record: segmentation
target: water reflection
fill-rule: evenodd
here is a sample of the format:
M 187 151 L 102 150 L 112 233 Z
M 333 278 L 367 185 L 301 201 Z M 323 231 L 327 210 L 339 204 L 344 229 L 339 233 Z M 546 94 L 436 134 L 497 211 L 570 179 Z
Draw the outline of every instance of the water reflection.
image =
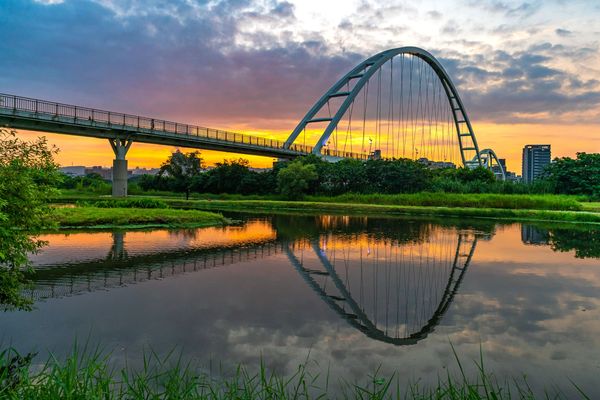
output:
M 489 220 L 291 216 L 250 218 L 243 226 L 177 231 L 83 233 L 47 236 L 50 245 L 33 258 L 37 272 L 33 297 L 41 299 L 32 313 L 0 313 L 0 341 L 13 344 L 22 352 L 49 350 L 61 355 L 71 351 L 73 339 L 92 336 L 122 362 L 134 362 L 148 347 L 166 353 L 175 347 L 206 365 L 211 360 L 225 363 L 255 365 L 264 359 L 270 368 L 291 376 L 308 355 L 326 369 L 331 364 L 331 378 L 362 379 L 381 366 L 383 371 L 435 383 L 455 363 L 449 341 L 466 362 L 478 358 L 481 344 L 490 369 L 503 378 L 522 373 L 539 378 L 539 383 L 560 382 L 571 388 L 565 377 L 575 377 L 595 399 L 600 397 L 596 384 L 600 363 L 600 270 L 594 254 L 598 249 L 595 233 L 585 226 L 580 229 L 554 225 L 533 226 L 548 232 L 549 244 L 532 246 L 523 242 L 523 227 L 519 224 L 503 224 Z
M 300 228 L 291 221 L 276 221 L 272 226 L 265 220 L 253 220 L 241 227 L 213 228 L 171 232 L 157 231 L 143 234 L 145 247 L 139 239 L 140 233 L 113 232 L 109 234 L 111 245 L 103 258 L 97 249 L 106 245 L 107 233 L 95 237 L 103 244 L 94 243 L 94 234 L 75 234 L 68 237 L 69 244 L 80 251 L 70 255 L 67 262 L 42 263 L 43 254 L 36 269 L 35 286 L 27 293 L 34 301 L 120 287 L 238 263 L 250 262 L 284 253 L 292 266 L 315 293 L 344 320 L 370 338 L 396 345 L 415 344 L 432 332 L 450 306 L 474 254 L 478 238 L 486 235 L 478 231 L 442 227 L 428 223 L 418 223 L 367 230 L 369 219 L 323 216 L 308 224 L 309 230 Z M 51 244 L 47 252 L 53 255 L 55 237 L 49 236 Z
M 407 244 L 397 241 L 378 241 L 358 236 L 348 239 L 340 239 L 333 235 L 326 236 L 320 241 L 302 241 L 286 246 L 285 250 L 290 261 L 306 282 L 332 310 L 351 325 L 371 338 L 396 345 L 411 345 L 426 337 L 438 323 L 450 305 L 466 272 L 475 250 L 478 237 L 468 232 L 447 233 L 437 229 L 424 242 Z
M 521 227 L 521 239 L 524 244 L 531 245 L 548 245 L 549 241 L 549 231 L 534 225 L 524 224 Z
M 521 227 L 521 236 L 523 244 L 542 245 L 549 245 L 554 251 L 565 252 L 574 251 L 577 258 L 600 258 L 600 229 L 594 225 L 574 225 L 576 226 L 561 225 L 546 227 L 537 225 L 523 224 Z

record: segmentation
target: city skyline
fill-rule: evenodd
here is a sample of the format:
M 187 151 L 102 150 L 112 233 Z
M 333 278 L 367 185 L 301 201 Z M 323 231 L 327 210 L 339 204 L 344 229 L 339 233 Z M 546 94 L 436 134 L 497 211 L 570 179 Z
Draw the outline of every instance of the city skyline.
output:
M 205 5 L 189 2 L 162 3 L 127 1 L 78 2 L 54 0 L 23 2 L 9 1 L 0 8 L 1 34 L 8 39 L 1 46 L 7 55 L 0 63 L 4 72 L 0 82 L 6 92 L 120 111 L 285 139 L 314 101 L 354 64 L 384 48 L 413 44 L 427 49 L 438 57 L 458 87 L 472 121 L 481 148 L 492 148 L 507 161 L 509 171 L 521 171 L 521 147 L 533 143 L 551 143 L 554 157 L 575 156 L 575 152 L 600 152 L 600 95 L 598 42 L 600 35 L 593 23 L 600 14 L 600 6 L 585 2 L 482 2 L 456 1 L 451 4 L 389 2 L 380 6 L 367 2 L 329 2 L 318 7 L 310 2 L 213 2 Z M 57 159 L 62 165 L 110 165 L 113 155 L 106 141 L 61 135 L 43 134 L 61 149 Z M 131 165 L 156 168 L 175 148 L 135 143 L 128 156 Z M 208 164 L 239 155 L 201 151 Z M 257 166 L 269 166 L 272 159 L 245 156 Z

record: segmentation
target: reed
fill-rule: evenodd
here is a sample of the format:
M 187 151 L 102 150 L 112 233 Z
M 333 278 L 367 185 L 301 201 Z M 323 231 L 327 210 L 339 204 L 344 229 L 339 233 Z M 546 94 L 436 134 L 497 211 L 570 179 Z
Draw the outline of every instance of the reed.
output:
M 479 360 L 475 362 L 476 372 L 472 377 L 467 374 L 458 355 L 454 352 L 457 367 L 454 374 L 449 372 L 434 385 L 401 384 L 398 375 L 384 376 L 378 371 L 367 378 L 365 382 L 351 382 L 340 380 L 336 385 L 332 383 L 328 372 L 311 371 L 307 363 L 300 365 L 294 374 L 286 377 L 269 371 L 262 362 L 254 374 L 240 364 L 229 377 L 202 372 L 172 352 L 162 358 L 152 351 L 144 355 L 142 367 L 136 369 L 129 367 L 117 368 L 111 367 L 111 356 L 97 348 L 78 348 L 76 344 L 70 355 L 63 360 L 51 355 L 39 368 L 32 367 L 33 355 L 21 356 L 13 348 L 0 352 L 0 399 L 34 399 L 43 400 L 66 399 L 102 399 L 106 400 L 137 399 L 200 399 L 204 400 L 265 399 L 313 399 L 394 400 L 434 400 L 483 399 L 506 400 L 511 399 L 568 398 L 557 389 L 535 394 L 525 378 L 500 381 L 486 370 L 482 353 Z M 589 399 L 581 388 L 571 381 L 569 391 L 584 399 Z

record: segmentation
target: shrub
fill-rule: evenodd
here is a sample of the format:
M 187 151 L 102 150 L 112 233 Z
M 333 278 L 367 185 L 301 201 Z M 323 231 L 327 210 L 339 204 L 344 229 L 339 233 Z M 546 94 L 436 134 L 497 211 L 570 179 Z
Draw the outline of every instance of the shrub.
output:
M 132 208 L 155 209 L 164 209 L 169 208 L 168 204 L 162 200 L 158 199 L 142 198 L 137 199 L 108 200 L 90 201 L 92 202 L 76 202 L 80 206 L 89 206 L 101 208 Z

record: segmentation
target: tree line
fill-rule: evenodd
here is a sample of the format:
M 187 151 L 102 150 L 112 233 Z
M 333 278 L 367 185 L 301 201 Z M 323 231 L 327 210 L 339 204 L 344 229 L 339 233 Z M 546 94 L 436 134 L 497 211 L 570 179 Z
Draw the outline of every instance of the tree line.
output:
M 578 153 L 576 158 L 558 158 L 548 167 L 543 176 L 531 184 L 497 181 L 492 172 L 484 168 L 454 168 L 432 169 L 419 162 L 408 159 L 362 161 L 350 159 L 344 159 L 334 163 L 327 162 L 315 155 L 304 156 L 291 161 L 275 163 L 273 168 L 265 171 L 253 171 L 246 159 L 226 160 L 216 164 L 214 168 L 207 169 L 198 151 L 188 153 L 176 152 L 162 165 L 156 176 L 144 175 L 135 182 L 142 191 L 158 190 L 185 193 L 187 198 L 192 193 L 257 195 L 278 194 L 289 199 L 299 199 L 306 195 L 339 195 L 347 193 L 380 193 L 384 194 L 411 193 L 426 191 L 457 193 L 504 193 L 508 194 L 551 193 L 586 195 L 600 199 L 600 154 Z

